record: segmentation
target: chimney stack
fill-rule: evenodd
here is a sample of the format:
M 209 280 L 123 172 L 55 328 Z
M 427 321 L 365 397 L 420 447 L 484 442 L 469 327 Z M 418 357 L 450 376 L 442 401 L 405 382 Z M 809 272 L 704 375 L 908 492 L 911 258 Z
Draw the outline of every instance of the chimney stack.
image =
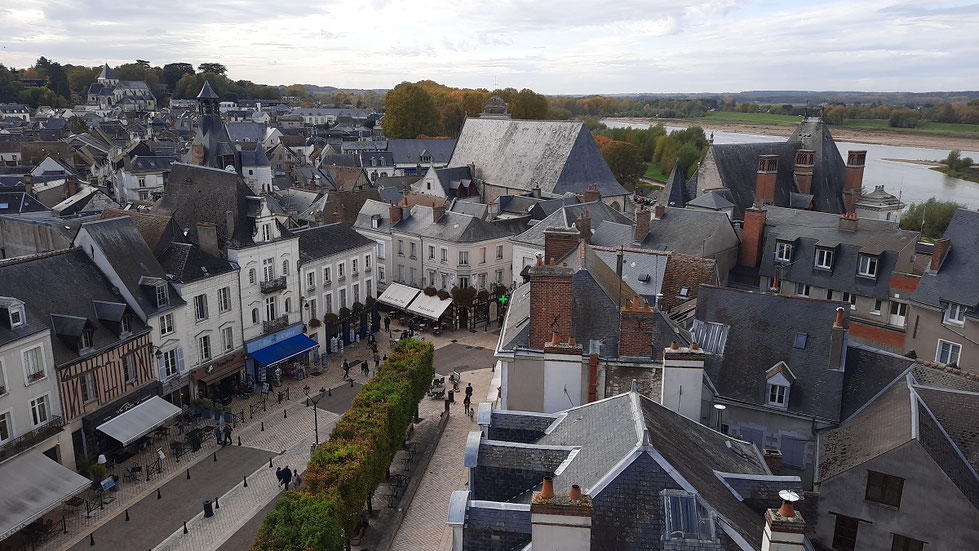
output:
M 704 364 L 705 366 L 705 353 L 703 349 L 693 344 L 689 347 L 679 347 L 676 342 L 672 342 L 670 347 L 664 350 L 661 386 L 661 399 L 664 406 L 697 422 L 701 422 Z
M 585 209 L 576 220 L 575 225 L 579 232 L 580 239 L 586 243 L 590 243 L 590 239 L 592 234 L 591 229 L 591 220 L 587 209 Z
M 663 218 L 665 214 L 665 205 L 661 203 L 657 203 L 654 207 L 654 219 L 659 220 Z
M 390 222 L 392 226 L 400 222 L 402 216 L 402 212 L 401 207 L 393 203 L 389 206 L 389 212 Z
M 334 223 L 338 223 L 341 221 L 341 217 L 339 211 L 339 209 L 335 208 L 333 214 L 333 221 Z
M 33 195 L 34 179 L 34 175 L 29 173 L 24 176 L 23 180 L 25 191 L 28 195 Z
M 828 368 L 832 370 L 842 370 L 845 363 L 846 350 L 845 308 L 841 306 L 836 309 L 836 314 L 832 328 L 831 335 L 831 347 Z
M 739 264 L 748 267 L 757 267 L 761 259 L 765 223 L 767 218 L 767 211 L 762 208 L 750 207 L 744 210 L 744 222 L 742 227 L 741 246 L 739 258 Z
M 438 222 L 445 213 L 445 208 L 444 204 L 440 205 L 433 205 L 432 209 L 433 215 L 433 222 Z
M 806 526 L 802 514 L 794 510 L 794 502 L 800 498 L 794 491 L 782 490 L 778 494 L 783 500 L 781 507 L 777 509 L 772 508 L 767 510 L 765 514 L 765 525 L 761 547 L 761 551 L 802 551 L 805 547 L 805 540 Z
M 598 353 L 593 353 L 589 355 L 588 374 L 588 404 L 597 400 L 597 379 L 598 361 L 599 357 Z
M 564 257 L 567 253 L 576 248 L 580 238 L 579 233 L 575 228 L 549 227 L 544 230 L 545 247 L 544 258 L 544 263 L 546 264 L 552 261 L 557 261 Z
M 839 220 L 839 228 L 841 231 L 854 232 L 857 230 L 857 226 L 858 222 L 857 216 L 854 212 L 850 211 L 850 212 L 842 214 Z
M 760 155 L 758 158 L 758 166 L 756 176 L 756 186 L 754 202 L 755 205 L 765 205 L 774 203 L 778 163 L 778 155 Z
M 794 177 L 799 193 L 806 194 L 810 194 L 813 175 L 814 161 L 814 156 L 815 152 L 812 150 L 801 149 L 796 151 L 795 160 L 793 171 Z
M 545 477 L 542 491 L 533 495 L 530 508 L 532 528 L 531 544 L 535 551 L 589 551 L 591 547 L 591 529 L 593 512 L 591 498 L 581 492 L 580 486 L 573 484 L 566 495 L 554 495 L 552 477 Z
M 65 199 L 73 196 L 77 193 L 78 189 L 78 182 L 75 176 L 67 175 L 65 179 L 65 193 L 66 191 Z
M 553 332 L 558 334 L 558 342 L 571 336 L 573 295 L 572 282 L 573 270 L 565 265 L 539 263 L 528 270 L 532 308 L 530 315 L 530 332 L 529 345 L 534 348 L 542 348 L 553 340 Z M 577 232 L 573 233 L 577 241 Z
M 220 257 L 220 253 L 218 247 L 216 225 L 212 223 L 204 222 L 199 222 L 196 224 L 198 245 L 202 251 L 209 255 L 216 257 Z
M 540 184 L 535 184 L 531 191 L 531 197 L 536 198 L 541 198 L 541 189 L 539 185 Z
M 620 335 L 618 347 L 618 357 L 636 357 L 649 358 L 653 357 L 652 345 L 653 341 L 654 309 L 641 297 L 637 295 L 628 300 L 620 309 Z
M 583 202 L 587 203 L 597 201 L 601 199 L 601 195 L 598 189 L 597 184 L 587 186 L 583 196 Z
M 930 265 L 930 270 L 934 272 L 938 272 L 946 255 L 950 249 L 951 243 L 950 239 L 944 238 L 935 240 L 932 253 Z
M 866 155 L 867 151 L 848 151 L 843 190 L 846 212 L 850 213 L 854 211 L 856 202 L 859 200 L 862 194 L 862 182 L 865 164 Z
M 650 213 L 644 206 L 635 212 L 635 219 L 634 242 L 641 244 L 648 234 L 650 226 Z

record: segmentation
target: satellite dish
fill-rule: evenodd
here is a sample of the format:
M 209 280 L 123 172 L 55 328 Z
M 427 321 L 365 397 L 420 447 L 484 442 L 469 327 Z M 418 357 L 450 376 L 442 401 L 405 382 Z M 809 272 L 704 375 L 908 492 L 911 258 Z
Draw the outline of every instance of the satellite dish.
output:
M 778 496 L 784 501 L 788 502 L 793 503 L 800 500 L 800 496 L 796 492 L 789 490 L 780 490 Z

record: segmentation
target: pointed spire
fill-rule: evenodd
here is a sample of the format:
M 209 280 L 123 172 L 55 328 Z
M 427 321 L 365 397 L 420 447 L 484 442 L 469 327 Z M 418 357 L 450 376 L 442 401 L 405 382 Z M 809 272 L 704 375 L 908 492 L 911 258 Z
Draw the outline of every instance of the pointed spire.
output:
M 215 92 L 209 83 L 206 79 L 205 82 L 197 98 L 198 100 L 205 99 L 219 99 L 218 95 Z

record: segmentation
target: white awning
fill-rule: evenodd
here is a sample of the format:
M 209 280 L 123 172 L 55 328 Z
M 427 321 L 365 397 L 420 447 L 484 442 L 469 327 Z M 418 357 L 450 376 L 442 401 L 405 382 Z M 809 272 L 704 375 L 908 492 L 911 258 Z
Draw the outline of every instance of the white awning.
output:
M 181 413 L 181 409 L 158 396 L 154 396 L 148 400 L 98 426 L 98 430 L 120 442 L 124 446 L 128 446 L 141 437 Z
M 430 296 L 420 293 L 407 309 L 408 312 L 420 315 L 426 318 L 437 321 L 452 302 L 452 298 L 440 299 L 437 295 Z
M 404 310 L 420 292 L 420 289 L 397 283 L 391 283 L 377 300 L 382 303 Z
M 90 480 L 67 468 L 39 452 L 35 451 L 23 454 L 0 465 L 0 486 L 3 490 L 0 499 L 0 541 L 4 540 L 52 510 L 59 507 L 63 502 L 85 489 L 91 484 Z

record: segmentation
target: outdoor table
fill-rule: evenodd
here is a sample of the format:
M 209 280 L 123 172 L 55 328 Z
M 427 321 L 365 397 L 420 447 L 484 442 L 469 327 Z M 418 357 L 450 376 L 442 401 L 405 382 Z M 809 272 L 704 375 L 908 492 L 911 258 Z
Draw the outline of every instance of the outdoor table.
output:
M 143 436 L 131 445 L 138 450 L 143 450 L 147 448 L 153 441 L 152 437 L 148 436 Z

